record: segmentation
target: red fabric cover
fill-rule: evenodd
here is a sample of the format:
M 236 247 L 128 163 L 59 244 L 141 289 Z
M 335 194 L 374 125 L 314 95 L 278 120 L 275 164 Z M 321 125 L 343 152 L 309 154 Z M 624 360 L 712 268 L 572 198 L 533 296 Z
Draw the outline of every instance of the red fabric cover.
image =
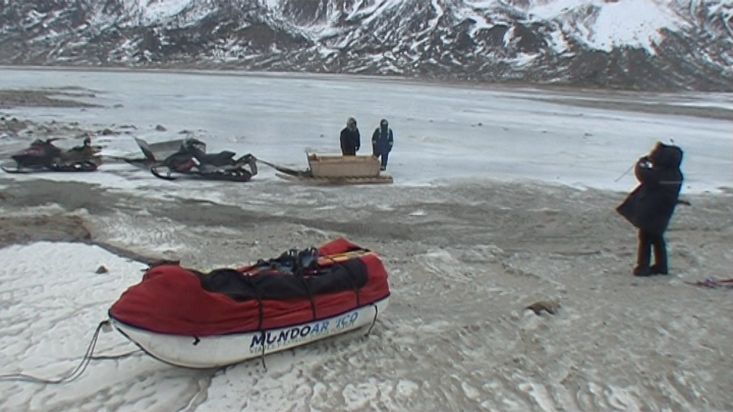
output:
M 259 325 L 259 303 L 255 300 L 238 302 L 223 294 L 210 292 L 203 289 L 197 277 L 186 269 L 176 265 L 161 265 L 153 268 L 146 272 L 141 282 L 129 288 L 110 308 L 109 313 L 112 318 L 132 326 L 158 333 L 194 336 L 205 336 L 256 331 Z M 293 299 L 289 300 L 263 300 L 264 317 L 262 329 L 278 328 L 312 321 L 313 317 L 309 299 Z M 368 280 L 365 286 L 359 290 L 359 302 L 363 305 L 377 301 L 389 296 L 388 276 L 382 263 L 374 253 L 359 257 L 367 267 Z M 357 307 L 356 295 L 353 290 L 314 296 L 317 318 L 321 319 L 337 315 Z M 321 254 L 337 254 L 361 248 L 341 238 L 319 247 Z

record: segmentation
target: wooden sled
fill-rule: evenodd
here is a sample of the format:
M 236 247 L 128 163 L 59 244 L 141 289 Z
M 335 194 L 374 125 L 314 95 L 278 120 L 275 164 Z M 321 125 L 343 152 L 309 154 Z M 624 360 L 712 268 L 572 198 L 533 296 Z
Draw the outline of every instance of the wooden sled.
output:
M 286 180 L 317 185 L 349 185 L 372 184 L 384 184 L 393 183 L 393 179 L 392 176 L 386 175 L 382 175 L 371 177 L 318 177 L 302 175 L 295 175 L 283 173 L 276 173 L 276 176 Z
M 278 171 L 277 176 L 284 179 L 297 182 L 321 185 L 348 185 L 393 183 L 393 177 L 380 173 L 380 161 L 372 156 L 357 156 L 323 155 L 312 153 L 307 153 L 309 169 L 302 171 L 282 167 L 263 161 L 263 163 L 273 167 Z

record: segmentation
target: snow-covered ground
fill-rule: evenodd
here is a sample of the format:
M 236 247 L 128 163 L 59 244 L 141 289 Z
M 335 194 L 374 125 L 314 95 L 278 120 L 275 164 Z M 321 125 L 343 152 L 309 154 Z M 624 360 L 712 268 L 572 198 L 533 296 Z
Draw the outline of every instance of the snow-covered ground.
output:
M 197 74 L 63 71 L 5 69 L 0 77 L 0 89 L 52 88 L 74 86 L 92 90 L 96 97 L 83 100 L 104 106 L 91 109 L 46 108 L 6 110 L 7 113 L 31 113 L 35 118 L 95 125 L 135 125 L 134 135 L 152 142 L 181 137 L 180 130 L 197 131 L 213 151 L 228 149 L 251 154 L 271 162 L 304 169 L 306 148 L 329 152 L 339 152 L 338 135 L 348 117 L 355 116 L 362 136 L 362 153 L 370 153 L 370 137 L 382 117 L 388 119 L 395 134 L 395 147 L 390 159 L 389 171 L 398 185 L 423 185 L 454 178 L 527 179 L 584 187 L 626 190 L 635 184 L 633 174 L 622 175 L 636 159 L 650 150 L 656 141 L 675 142 L 686 151 L 683 169 L 687 176 L 684 192 L 703 192 L 733 183 L 733 121 L 643 112 L 632 106 L 629 111 L 582 107 L 552 102 L 568 102 L 567 95 L 534 89 L 487 89 L 479 87 L 430 85 L 366 78 L 298 75 Z M 100 138 L 108 154 L 140 153 L 131 136 Z M 698 95 L 685 96 L 684 105 L 730 107 L 733 96 L 724 94 Z M 676 104 L 681 95 L 659 95 L 658 104 Z M 605 95 L 600 93 L 582 97 L 604 103 Z M 277 179 L 264 168 L 258 179 Z M 158 133 L 154 126 L 163 125 L 168 131 Z M 636 97 L 630 95 L 627 102 L 634 105 Z M 120 180 L 113 184 L 130 185 Z
M 181 137 L 180 130 L 194 131 L 213 151 L 231 149 L 284 165 L 305 168 L 304 148 L 338 152 L 338 133 L 349 116 L 357 117 L 367 153 L 370 133 L 382 117 L 389 118 L 397 140 L 388 170 L 396 184 L 370 187 L 310 187 L 282 181 L 266 168 L 246 185 L 194 181 L 166 182 L 125 164 L 104 164 L 99 172 L 86 174 L 0 175 L 0 246 L 0 326 L 0 374 L 23 373 L 54 378 L 75 367 L 108 308 L 127 287 L 139 281 L 143 264 L 75 240 L 85 239 L 140 255 L 182 259 L 184 264 L 205 270 L 277 256 L 286 249 L 312 246 L 341 235 L 380 253 L 390 274 L 391 303 L 370 336 L 350 334 L 267 357 L 267 371 L 257 360 L 217 370 L 198 371 L 172 367 L 137 352 L 117 359 L 95 359 L 79 380 L 59 386 L 0 380 L 0 410 L 254 411 L 475 410 L 517 411 L 656 410 L 731 410 L 731 291 L 700 288 L 687 284 L 708 277 L 730 277 L 733 208 L 728 189 L 733 185 L 733 122 L 720 115 L 733 101 L 730 95 L 652 95 L 435 85 L 366 78 L 298 75 L 260 75 L 0 69 L 0 90 L 74 86 L 92 90 L 96 96 L 82 99 L 100 108 L 9 108 L 0 113 L 36 122 L 78 123 L 89 129 L 133 130 L 133 134 L 96 136 L 106 154 L 137 154 L 132 135 L 154 142 Z M 671 138 L 686 150 L 684 196 L 693 204 L 678 208 L 668 234 L 672 275 L 643 279 L 631 278 L 636 233 L 612 210 L 636 183 L 631 173 L 617 179 L 658 140 Z M 123 355 L 137 349 L 119 334 L 102 332 L 95 355 Z M 560 303 L 558 314 L 537 316 L 522 308 L 541 299 Z M 0 154 L 26 146 L 28 137 L 0 137 Z M 704 117 L 672 115 L 688 106 L 718 114 Z M 73 233 L 59 229 L 75 224 L 83 228 Z M 657 100 L 654 110 L 640 109 Z M 95 273 L 104 264 L 109 273 Z

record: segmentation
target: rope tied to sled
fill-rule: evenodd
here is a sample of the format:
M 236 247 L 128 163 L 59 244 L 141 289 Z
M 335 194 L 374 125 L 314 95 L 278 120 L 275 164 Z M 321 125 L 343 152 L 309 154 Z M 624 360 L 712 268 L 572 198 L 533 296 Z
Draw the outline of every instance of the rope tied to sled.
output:
M 256 300 L 258 304 L 258 323 L 257 330 L 260 334 L 262 339 L 262 349 L 260 355 L 261 363 L 266 372 L 267 368 L 265 358 L 267 341 L 266 340 L 266 332 L 264 328 L 264 307 L 262 299 L 262 294 L 260 289 L 256 283 L 251 280 L 253 279 L 249 276 L 242 276 L 245 281 L 251 288 L 254 292 Z
M 81 362 L 72 370 L 65 375 L 57 378 L 43 378 L 28 374 L 21 373 L 0 375 L 0 381 L 22 381 L 41 384 L 60 384 L 69 383 L 79 378 L 86 369 L 91 361 L 94 360 L 120 359 L 132 355 L 141 351 L 137 350 L 119 355 L 93 356 L 97 341 L 101 330 L 111 326 L 110 321 L 106 320 L 98 324 Z
M 339 267 L 344 269 L 347 275 L 347 277 L 351 285 L 355 295 L 356 304 L 357 308 L 361 306 L 360 301 L 360 289 L 357 284 L 354 273 L 349 266 L 344 263 L 340 263 L 338 262 L 330 256 L 325 256 L 335 267 Z
M 372 321 L 368 330 L 367 331 L 366 336 L 369 336 L 374 326 L 375 326 L 378 315 L 379 309 L 378 311 L 378 306 L 374 303 L 372 303 L 371 306 L 373 306 L 375 310 L 375 312 Z
M 360 297 L 360 290 L 355 279 L 355 275 L 349 266 L 344 263 L 342 263 L 339 265 L 345 269 L 355 295 L 356 302 L 356 306 L 359 307 L 361 306 Z
M 317 248 L 308 248 L 300 251 L 293 249 L 279 258 L 285 260 L 285 267 L 280 269 L 290 269 L 291 273 L 298 279 L 306 292 L 310 304 L 312 315 L 312 320 L 317 320 L 317 310 L 312 289 L 305 276 L 310 275 L 317 271 L 317 264 L 319 253 Z

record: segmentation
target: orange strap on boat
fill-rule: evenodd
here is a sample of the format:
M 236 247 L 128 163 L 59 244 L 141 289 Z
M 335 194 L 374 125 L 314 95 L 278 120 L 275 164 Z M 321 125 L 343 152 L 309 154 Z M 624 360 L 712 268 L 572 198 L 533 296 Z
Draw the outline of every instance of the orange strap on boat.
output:
M 323 266 L 334 263 L 340 263 L 351 259 L 365 256 L 374 254 L 374 252 L 367 250 L 361 249 L 352 251 L 340 253 L 332 255 L 319 256 L 318 261 L 318 266 Z

